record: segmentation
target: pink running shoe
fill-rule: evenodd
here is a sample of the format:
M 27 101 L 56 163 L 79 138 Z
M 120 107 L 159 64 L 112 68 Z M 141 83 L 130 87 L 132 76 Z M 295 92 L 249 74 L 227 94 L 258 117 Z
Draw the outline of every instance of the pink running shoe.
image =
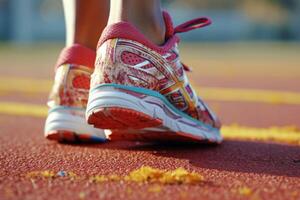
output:
M 103 130 L 97 129 L 86 123 L 85 116 L 85 111 L 87 102 L 90 83 L 90 75 L 92 74 L 93 70 L 94 61 L 96 56 L 94 51 L 79 45 L 75 45 L 65 49 L 61 52 L 56 69 L 55 81 L 49 98 L 48 105 L 50 107 L 45 125 L 45 136 L 47 139 L 56 140 L 62 142 L 102 142 L 106 140 Z
M 188 68 L 180 62 L 177 46 L 179 40 L 177 33 L 185 32 L 194 29 L 203 27 L 210 24 L 210 20 L 206 18 L 198 18 L 173 28 L 172 22 L 170 17 L 165 11 L 164 16 L 167 31 L 166 34 L 166 43 L 162 46 L 157 46 L 150 41 L 131 24 L 126 22 L 122 22 L 111 25 L 105 28 L 99 41 L 95 66 L 95 70 L 92 76 L 86 117 L 88 122 L 98 128 L 106 129 L 110 129 L 110 139 L 159 140 L 183 140 L 203 142 L 220 143 L 222 139 L 220 132 L 220 122 L 208 107 L 196 94 L 192 88 L 185 73 Z

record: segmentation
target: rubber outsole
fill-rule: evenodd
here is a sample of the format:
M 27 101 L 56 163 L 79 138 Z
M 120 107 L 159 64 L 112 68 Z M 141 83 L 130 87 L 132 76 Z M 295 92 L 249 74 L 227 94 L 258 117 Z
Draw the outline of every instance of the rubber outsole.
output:
M 55 130 L 57 131 L 52 131 L 44 134 L 47 139 L 57 141 L 63 143 L 96 143 L 103 142 L 107 141 L 105 139 L 92 136 L 89 134 L 79 134 L 74 132 L 63 130 Z
M 211 141 L 207 139 L 198 137 L 199 138 L 194 138 L 190 137 L 187 133 L 180 132 L 164 131 L 165 132 L 158 131 L 142 130 L 144 131 L 138 130 L 111 130 L 111 133 L 107 135 L 109 135 L 109 140 L 116 141 L 120 141 L 124 140 L 131 141 L 152 142 L 172 142 L 179 143 L 177 142 L 196 143 L 204 143 L 219 144 L 222 142 Z
M 153 127 L 158 126 L 162 124 L 162 120 L 153 118 L 152 117 L 140 112 L 131 109 L 115 107 L 109 107 L 105 108 L 101 108 L 93 111 L 91 115 L 89 115 L 88 119 L 88 123 L 94 125 L 94 127 L 104 129 L 126 129 L 129 127 L 135 129 L 140 129 L 148 127 Z

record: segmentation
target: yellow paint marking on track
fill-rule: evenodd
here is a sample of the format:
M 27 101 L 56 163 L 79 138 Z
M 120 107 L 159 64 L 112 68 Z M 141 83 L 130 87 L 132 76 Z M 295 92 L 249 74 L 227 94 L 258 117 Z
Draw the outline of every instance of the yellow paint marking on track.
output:
M 14 92 L 31 93 L 29 94 L 36 93 L 48 93 L 50 90 L 53 82 L 49 80 L 45 80 L 41 79 L 40 80 L 36 79 L 18 78 L 12 78 L 0 77 L 0 92 Z
M 209 100 L 226 101 L 251 102 L 261 103 L 280 104 L 289 104 L 300 105 L 300 93 L 295 92 L 277 91 L 258 89 L 245 89 L 231 88 L 209 87 L 204 87 L 202 88 L 196 87 L 196 92 L 197 90 L 199 95 L 205 99 Z
M 283 127 L 258 128 L 239 126 L 237 125 L 228 125 L 222 127 L 222 133 L 225 139 L 235 139 L 248 140 L 269 141 L 273 141 L 292 144 L 300 145 L 300 130 L 296 127 L 291 126 Z M 21 103 L 0 102 L 0 114 L 5 114 L 17 116 L 45 117 L 46 117 L 47 113 L 47 108 L 46 106 L 30 104 Z
M 221 131 L 225 139 L 235 139 L 252 140 L 269 141 L 273 141 L 285 143 L 290 143 L 298 145 L 300 145 L 300 129 L 294 126 L 276 127 L 264 128 L 260 128 L 248 127 L 236 125 L 231 125 L 229 126 L 223 126 Z
M 10 102 L 0 102 L 0 113 L 2 114 L 6 114 L 18 116 L 24 116 L 41 117 L 45 117 L 47 114 L 47 110 L 48 110 L 46 106 L 37 105 L 33 104 L 20 103 Z
M 199 87 L 195 84 L 193 84 L 196 91 L 198 91 L 198 94 L 206 100 L 227 101 L 247 102 L 278 104 L 285 104 L 300 105 L 300 92 L 275 91 L 271 90 L 255 89 L 228 88 L 216 87 Z M 50 90 L 52 85 L 52 81 L 46 80 L 40 80 L 21 78 L 8 78 L 2 77 L 0 80 L 0 94 L 7 93 L 18 92 L 22 92 L 28 94 L 48 93 Z

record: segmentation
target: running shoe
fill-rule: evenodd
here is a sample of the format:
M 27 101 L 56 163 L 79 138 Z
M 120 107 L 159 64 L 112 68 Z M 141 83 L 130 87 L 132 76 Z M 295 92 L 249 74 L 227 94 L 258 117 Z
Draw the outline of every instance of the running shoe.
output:
M 107 129 L 111 139 L 150 140 L 171 140 L 219 143 L 223 140 L 220 131 L 221 124 L 216 116 L 208 107 L 201 98 L 197 96 L 188 80 L 186 72 L 190 69 L 182 63 L 179 58 L 179 52 L 177 47 L 179 40 L 178 33 L 186 32 L 191 30 L 209 25 L 212 22 L 207 18 L 198 18 L 182 24 L 174 28 L 168 12 L 163 13 L 166 26 L 166 42 L 161 46 L 155 45 L 149 40 L 135 27 L 131 24 L 127 22 L 121 22 L 107 26 L 103 32 L 98 43 L 97 54 L 94 71 L 91 80 L 91 86 L 86 113 L 88 123 L 98 128 Z
M 102 142 L 106 140 L 103 130 L 94 128 L 93 126 L 87 124 L 85 118 L 85 111 L 87 103 L 90 83 L 90 75 L 92 74 L 95 57 L 95 52 L 87 48 L 77 44 L 70 47 L 63 49 L 61 53 L 57 64 L 54 84 L 49 97 L 48 105 L 50 109 L 49 110 L 45 125 L 45 130 L 44 134 L 47 139 L 54 140 L 61 142 Z

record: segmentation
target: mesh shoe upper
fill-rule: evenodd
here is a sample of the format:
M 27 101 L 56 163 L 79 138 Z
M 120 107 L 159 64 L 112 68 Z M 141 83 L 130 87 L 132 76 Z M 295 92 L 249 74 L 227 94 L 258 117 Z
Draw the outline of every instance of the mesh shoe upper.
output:
M 89 88 L 90 86 L 90 77 L 94 69 L 94 61 L 96 56 L 94 51 L 78 44 L 73 45 L 73 46 L 63 49 L 59 57 L 56 68 L 54 85 L 50 94 L 48 104 L 50 107 L 57 106 L 62 106 L 82 108 L 85 109 L 87 104 Z
M 168 13 L 164 13 L 167 30 L 166 38 L 166 43 L 162 46 L 158 46 L 152 43 L 148 40 L 134 27 L 130 23 L 122 22 L 108 26 L 104 31 L 100 39 L 97 52 L 97 56 L 95 66 L 95 70 L 92 76 L 91 87 L 105 83 L 113 83 L 146 88 L 157 91 L 164 95 L 175 107 L 182 111 L 199 120 L 218 128 L 220 128 L 220 122 L 208 107 L 196 94 L 188 80 L 185 71 L 186 67 L 181 63 L 177 46 L 179 39 L 176 33 L 201 27 L 211 23 L 205 18 L 200 18 L 181 25 L 174 29 Z
M 90 80 L 90 76 L 93 71 L 92 69 L 84 66 L 72 64 L 64 64 L 57 69 L 55 77 L 55 81 L 51 92 L 49 98 L 48 104 L 51 108 L 55 105 L 74 107 L 85 108 L 87 103 L 88 97 L 89 88 Z

